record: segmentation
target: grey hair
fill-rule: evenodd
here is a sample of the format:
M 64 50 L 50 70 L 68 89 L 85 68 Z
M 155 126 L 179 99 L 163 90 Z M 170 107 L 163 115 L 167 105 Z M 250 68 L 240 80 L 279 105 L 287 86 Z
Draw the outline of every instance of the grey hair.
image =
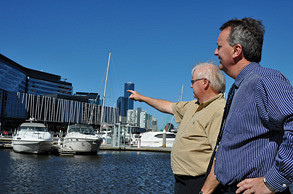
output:
M 262 48 L 265 30 L 264 26 L 260 20 L 258 20 L 251 18 L 244 18 L 242 19 L 234 19 L 230 20 L 222 25 L 219 30 L 223 30 L 226 28 L 230 27 L 231 30 L 228 39 L 229 45 L 232 46 L 238 44 L 242 45 L 244 58 L 251 62 L 260 62 L 261 60 L 262 52 Z
M 211 84 L 213 88 L 214 89 L 220 93 L 224 93 L 226 88 L 225 83 L 225 77 L 223 73 L 221 71 L 218 66 L 213 63 L 215 62 L 202 62 L 204 63 L 199 63 L 194 66 L 191 72 L 192 74 L 198 69 L 197 77 L 198 79 L 205 78 L 210 81 Z M 208 68 L 200 68 L 202 67 L 210 67 Z

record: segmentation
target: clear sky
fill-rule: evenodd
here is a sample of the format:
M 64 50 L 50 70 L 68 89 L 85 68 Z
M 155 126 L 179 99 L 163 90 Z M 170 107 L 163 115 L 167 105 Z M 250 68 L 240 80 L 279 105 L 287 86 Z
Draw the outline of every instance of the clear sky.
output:
M 105 75 L 109 52 L 112 53 L 106 100 L 106 106 L 116 106 L 116 101 L 119 96 L 123 96 L 124 82 L 133 82 L 137 91 L 148 96 L 177 102 L 184 85 L 183 100 L 193 100 L 192 91 L 190 88 L 191 68 L 195 63 L 213 60 L 218 64 L 219 60 L 213 55 L 221 24 L 232 18 L 251 17 L 262 20 L 266 30 L 261 65 L 279 70 L 292 82 L 293 76 L 291 43 L 293 43 L 293 10 L 293 1 L 254 0 L 237 1 L 227 0 L 218 1 L 214 0 L 180 0 L 176 1 L 170 0 L 13 0 L 0 0 L 0 53 L 15 61 L 25 67 L 59 75 L 73 84 L 74 92 L 97 92 L 103 95 Z M 159 120 L 159 127 L 163 126 L 167 121 L 171 121 L 171 117 L 155 110 L 140 102 L 135 102 L 135 108 L 141 107 Z M 234 80 L 226 76 L 227 91 Z

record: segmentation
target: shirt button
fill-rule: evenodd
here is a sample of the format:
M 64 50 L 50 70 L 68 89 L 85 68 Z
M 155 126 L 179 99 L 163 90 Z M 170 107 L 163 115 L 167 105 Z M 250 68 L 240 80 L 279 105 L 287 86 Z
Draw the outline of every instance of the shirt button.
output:
M 283 184 L 282 187 L 284 188 L 288 185 L 285 184 Z

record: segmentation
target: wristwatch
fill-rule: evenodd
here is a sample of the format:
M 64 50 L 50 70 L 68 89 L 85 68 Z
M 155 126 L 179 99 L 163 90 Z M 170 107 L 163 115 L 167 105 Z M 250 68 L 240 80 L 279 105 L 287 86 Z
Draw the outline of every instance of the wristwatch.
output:
M 204 194 L 203 191 L 200 191 L 199 194 Z
M 278 190 L 274 188 L 267 182 L 266 178 L 264 178 L 264 183 L 267 188 L 271 191 L 275 193 L 280 192 Z

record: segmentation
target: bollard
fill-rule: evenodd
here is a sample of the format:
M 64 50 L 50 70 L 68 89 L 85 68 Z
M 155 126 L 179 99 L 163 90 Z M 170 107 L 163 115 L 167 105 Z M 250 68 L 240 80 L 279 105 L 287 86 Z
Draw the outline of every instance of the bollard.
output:
M 138 140 L 137 148 L 141 148 L 141 139 L 139 137 Z
M 163 137 L 162 146 L 164 149 L 166 146 L 166 131 L 164 129 L 163 133 Z

